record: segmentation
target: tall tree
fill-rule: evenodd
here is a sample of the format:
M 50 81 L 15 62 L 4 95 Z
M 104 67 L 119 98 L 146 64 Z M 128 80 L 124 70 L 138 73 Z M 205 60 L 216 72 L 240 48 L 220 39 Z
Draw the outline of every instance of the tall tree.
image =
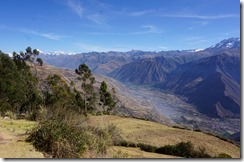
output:
M 92 75 L 91 71 L 87 65 L 85 64 L 80 64 L 78 69 L 75 70 L 75 72 L 81 77 L 77 77 L 82 81 L 81 86 L 81 87 L 83 91 L 84 97 L 85 113 L 86 115 L 88 111 L 93 111 L 95 108 L 96 96 L 96 92 L 95 94 L 93 86 L 95 82 L 95 78 Z
M 0 105 L 5 105 L 5 108 L 9 107 L 8 111 L 11 111 L 15 113 L 23 113 L 28 111 L 29 112 L 33 111 L 39 107 L 37 106 L 41 103 L 41 98 L 38 91 L 36 86 L 38 81 L 36 77 L 33 76 L 28 65 L 27 66 L 25 62 L 20 55 L 15 52 L 13 52 L 13 59 L 12 59 L 7 55 L 3 53 L 0 53 Z M 6 111 L 7 110 L 0 106 L 2 112 Z
M 108 87 L 105 81 L 102 81 L 101 85 L 100 86 L 99 92 L 100 96 L 100 101 L 102 105 L 104 112 L 107 112 L 105 111 L 109 112 L 114 108 L 116 103 L 115 102 L 112 97 L 111 93 L 108 91 Z
M 43 60 L 41 58 L 37 58 L 36 60 L 39 64 L 41 67 L 43 64 Z

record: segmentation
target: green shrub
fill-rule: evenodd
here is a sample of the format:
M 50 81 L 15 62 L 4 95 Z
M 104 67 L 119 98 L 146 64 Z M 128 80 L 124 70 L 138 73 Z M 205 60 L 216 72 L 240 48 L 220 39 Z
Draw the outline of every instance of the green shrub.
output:
M 7 116 L 11 119 L 17 119 L 17 117 L 16 113 L 13 112 L 8 110 L 8 112 L 7 110 L 4 114 L 4 116 Z
M 123 140 L 120 141 L 116 144 L 114 145 L 118 146 L 131 147 L 137 147 L 137 144 L 127 141 Z
M 28 138 L 27 141 L 32 142 L 33 144 L 38 150 L 43 151 L 51 155 L 55 158 L 78 158 L 85 151 L 86 147 L 86 139 L 89 138 L 87 133 L 80 128 L 74 126 L 61 120 L 56 119 L 52 119 L 43 122 L 38 125 L 38 127 L 33 130 L 31 134 Z
M 189 142 L 181 142 L 175 145 L 174 147 L 175 151 L 175 155 L 177 156 L 188 157 L 192 157 L 192 153 L 194 149 L 193 145 L 192 143 L 188 141 Z
M 54 112 L 51 117 L 40 122 L 38 126 L 31 132 L 27 140 L 28 142 L 32 142 L 35 147 L 39 150 L 45 152 L 55 158 L 77 158 L 81 157 L 85 151 L 89 150 L 97 154 L 106 154 L 108 147 L 120 140 L 120 133 L 118 129 L 113 125 L 109 125 L 102 127 L 92 127 L 87 125 L 86 117 L 79 115 L 71 110 L 65 110 L 59 109 Z
M 145 144 L 141 143 L 137 144 L 137 146 L 142 150 L 148 152 L 155 152 L 157 148 L 157 147 Z
M 222 153 L 220 154 L 215 158 L 233 158 L 228 154 L 224 153 Z
M 171 145 L 165 145 L 167 146 L 160 147 L 155 150 L 156 153 L 164 154 L 173 155 L 175 154 L 175 147 Z
M 158 148 L 154 151 L 157 153 L 172 155 L 177 156 L 189 158 L 211 158 L 211 156 L 210 155 L 206 153 L 206 149 L 204 147 L 200 147 L 197 151 L 193 149 L 195 148 L 194 147 L 192 143 L 188 141 L 189 142 L 181 142 L 175 145 L 168 145 L 161 147 Z

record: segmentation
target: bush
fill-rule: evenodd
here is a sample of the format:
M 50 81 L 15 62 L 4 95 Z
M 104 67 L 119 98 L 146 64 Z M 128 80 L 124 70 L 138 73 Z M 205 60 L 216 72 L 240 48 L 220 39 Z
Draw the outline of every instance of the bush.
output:
M 188 141 L 189 142 L 181 142 L 177 144 L 174 146 L 175 150 L 175 155 L 177 156 L 188 157 L 192 157 L 192 153 L 194 149 L 193 145 L 192 143 Z
M 149 152 L 155 152 L 157 148 L 157 147 L 145 144 L 140 143 L 136 145 L 141 149 L 141 150 Z
M 192 154 L 193 157 L 202 158 L 211 158 L 211 156 L 210 155 L 206 153 L 206 148 L 204 147 L 199 147 L 198 151 L 194 151 Z
M 220 154 L 215 158 L 233 158 L 228 154 L 224 153 L 222 153 Z
M 200 147 L 198 151 L 195 151 L 192 143 L 188 141 L 189 142 L 181 142 L 175 145 L 168 145 L 161 147 L 157 148 L 155 152 L 157 153 L 166 154 L 177 156 L 189 158 L 211 158 L 211 156 L 210 155 L 206 153 L 206 149 L 204 147 Z
M 31 134 L 28 138 L 27 141 L 32 142 L 33 144 L 38 150 L 43 151 L 51 155 L 55 158 L 78 158 L 85 151 L 86 147 L 86 140 L 87 136 L 90 136 L 84 131 L 82 131 L 82 128 L 75 127 L 63 121 L 56 119 L 52 119 L 46 121 L 39 124 L 38 127 L 33 130 Z
M 51 117 L 40 122 L 38 126 L 31 132 L 27 140 L 28 142 L 32 142 L 35 147 L 39 150 L 45 152 L 50 155 L 54 158 L 77 158 L 81 157 L 85 151 L 89 150 L 97 154 L 106 154 L 108 147 L 120 140 L 120 133 L 114 125 L 109 125 L 102 128 L 96 127 L 92 127 L 87 125 L 86 118 L 81 116 L 70 110 L 59 110 L 55 110 L 55 111 Z
M 11 119 L 17 119 L 17 117 L 16 113 L 15 113 L 11 111 L 6 111 L 4 114 L 4 116 L 7 116 Z
M 175 151 L 175 147 L 170 145 L 165 145 L 167 146 L 160 147 L 155 150 L 156 154 L 157 153 L 163 154 L 174 155 Z
M 137 144 L 136 144 L 128 141 L 122 140 L 120 141 L 114 145 L 118 146 L 131 147 L 137 147 Z

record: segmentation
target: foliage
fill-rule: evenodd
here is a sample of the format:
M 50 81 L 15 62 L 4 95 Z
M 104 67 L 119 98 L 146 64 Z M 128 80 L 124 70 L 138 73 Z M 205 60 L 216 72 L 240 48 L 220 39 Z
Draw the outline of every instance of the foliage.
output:
M 27 140 L 28 141 L 33 143 L 33 144 L 38 150 L 43 151 L 49 154 L 55 158 L 77 158 L 82 157 L 82 155 L 85 151 L 90 150 L 94 151 L 98 154 L 102 154 L 106 153 L 108 147 L 112 145 L 117 140 L 118 130 L 112 124 L 102 128 L 88 126 L 86 123 L 86 119 L 84 116 L 80 116 L 75 112 L 71 110 L 67 110 L 57 109 L 50 118 L 39 123 L 39 125 L 34 129 L 32 131 L 30 135 Z
M 233 158 L 228 154 L 224 153 L 222 153 L 220 154 L 215 158 Z
M 45 94 L 45 98 L 44 99 L 46 107 L 49 108 L 49 111 L 53 111 L 56 109 L 71 109 L 80 112 L 81 108 L 85 107 L 84 106 L 82 100 L 83 102 L 83 98 L 81 96 L 80 92 L 74 89 L 74 91 L 72 91 L 70 87 L 68 85 L 65 80 L 62 79 L 59 75 L 55 74 L 53 75 L 49 75 L 45 81 L 46 81 L 46 88 L 45 86 L 46 91 L 44 92 Z
M 157 147 L 145 144 L 141 143 L 138 143 L 137 146 L 142 150 L 148 152 L 156 152 Z
M 103 109 L 105 109 L 105 106 L 108 106 L 107 110 L 108 112 L 112 110 L 115 106 L 116 103 L 115 102 L 112 97 L 111 93 L 108 90 L 108 89 L 107 85 L 105 81 L 101 81 L 103 82 L 101 83 L 99 91 L 100 95 L 100 101 L 102 105 Z
M 159 153 L 172 155 L 184 157 L 189 158 L 210 158 L 211 156 L 206 153 L 205 154 L 205 150 L 202 146 L 199 151 L 195 151 L 192 143 L 188 141 L 189 142 L 181 142 L 175 145 L 165 145 L 167 146 L 159 147 L 160 148 L 156 149 L 156 153 Z
M 0 110 L 1 114 L 3 114 L 7 111 L 11 111 L 17 114 L 25 113 L 30 112 L 39 108 L 39 104 L 41 103 L 41 99 L 40 95 L 36 86 L 38 81 L 36 77 L 32 75 L 32 74 L 29 67 L 25 62 L 20 55 L 14 52 L 12 60 L 8 55 L 1 52 L 0 53 L 0 105 Z
M 91 71 L 87 65 L 85 64 L 81 64 L 78 69 L 75 70 L 76 74 L 80 75 L 79 76 L 78 79 L 82 81 L 81 86 L 81 87 L 83 91 L 84 98 L 85 114 L 88 112 L 93 112 L 95 110 L 96 96 L 96 92 L 95 94 L 93 86 L 95 82 L 95 78 L 92 75 Z
M 17 119 L 16 114 L 16 113 L 11 112 L 13 111 L 7 111 L 3 114 L 6 116 L 10 118 L 11 119 Z
M 37 58 L 36 60 L 39 64 L 41 67 L 43 64 L 43 60 L 41 58 Z
M 140 143 L 135 144 L 135 143 L 123 140 L 121 140 L 118 144 L 117 142 L 117 146 L 132 147 L 138 147 L 142 150 L 147 152 L 151 152 L 155 153 L 172 155 L 177 156 L 189 158 L 211 158 L 211 156 L 210 155 L 206 153 L 206 149 L 204 147 L 200 147 L 199 150 L 194 150 L 194 147 L 192 143 L 188 141 L 189 142 L 180 142 L 175 145 L 167 145 L 160 147 L 156 147 L 151 145 Z

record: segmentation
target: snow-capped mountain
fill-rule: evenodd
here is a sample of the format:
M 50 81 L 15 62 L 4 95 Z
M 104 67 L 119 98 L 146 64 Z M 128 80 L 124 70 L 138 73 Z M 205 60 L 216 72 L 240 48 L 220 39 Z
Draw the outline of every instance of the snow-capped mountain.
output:
M 214 49 L 212 48 L 219 49 L 225 49 L 236 48 L 240 48 L 240 38 L 228 38 L 230 39 L 226 39 L 214 45 L 207 49 Z
M 73 55 L 77 53 L 70 52 L 60 51 L 48 52 L 44 52 L 40 50 L 39 49 L 40 53 L 40 54 L 47 55 Z

